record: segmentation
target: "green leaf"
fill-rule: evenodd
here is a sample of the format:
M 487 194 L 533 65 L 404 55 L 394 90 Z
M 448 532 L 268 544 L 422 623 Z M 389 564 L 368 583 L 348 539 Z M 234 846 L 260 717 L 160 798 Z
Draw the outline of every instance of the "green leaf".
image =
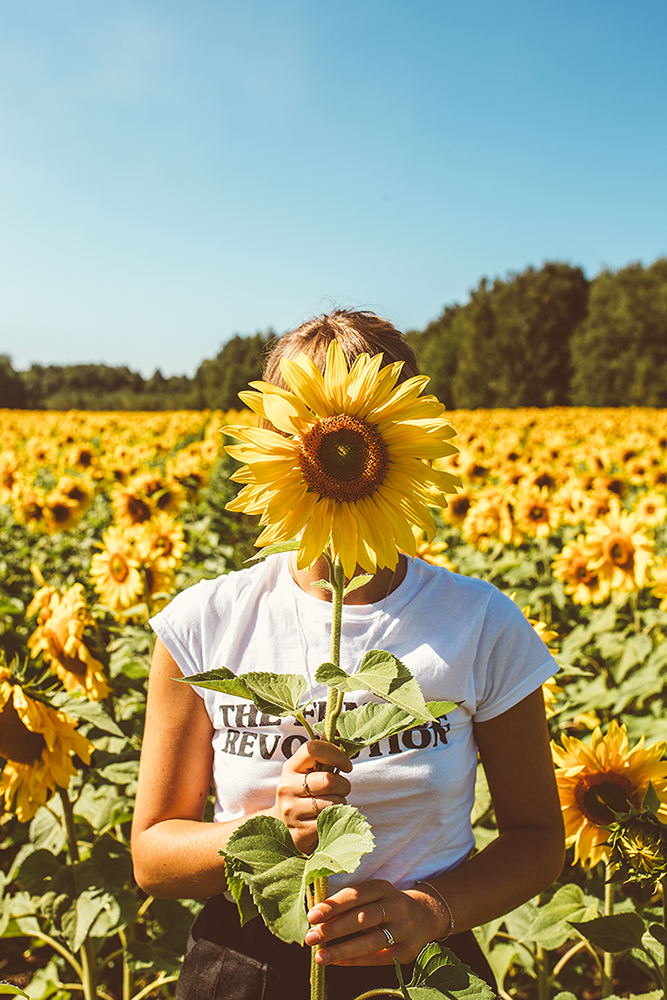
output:
M 336 739 L 346 751 L 357 752 L 363 748 L 415 725 L 416 721 L 412 715 L 394 705 L 383 703 L 368 703 L 351 710 L 342 712 L 337 721 L 337 730 Z M 325 723 L 323 719 L 313 727 L 319 734 L 324 731 Z
M 363 855 L 372 851 L 374 846 L 374 840 L 370 825 L 366 819 L 356 808 L 346 805 L 333 805 L 322 810 L 317 819 L 318 845 L 314 853 L 309 857 L 305 868 L 303 890 L 305 896 L 306 885 L 318 878 L 341 873 L 350 873 L 356 870 Z
M 123 786 L 137 781 L 139 769 L 139 759 L 135 760 L 123 761 L 109 764 L 99 769 L 98 775 L 106 781 Z
M 30 1000 L 29 994 L 24 991 L 18 987 L 12 984 L 8 983 L 0 982 L 0 994 L 8 994 L 17 995 L 21 996 Z
M 615 953 L 626 951 L 636 947 L 645 950 L 642 941 L 645 928 L 644 921 L 636 912 L 627 912 L 603 917 L 584 922 L 571 921 L 572 925 L 589 941 L 604 951 Z
M 45 881 L 51 878 L 63 867 L 50 851 L 43 849 L 38 849 L 31 853 L 20 866 L 16 874 L 15 879 L 21 889 L 25 890 L 34 895 L 41 895 L 45 887 Z
M 474 975 L 468 967 L 463 963 L 447 948 L 433 941 L 425 947 L 416 958 L 411 982 L 408 986 L 408 991 L 412 1000 L 418 1000 L 421 990 L 426 989 L 469 1000 L 495 1000 L 496 995 L 490 986 Z
M 269 556 L 286 552 L 297 551 L 301 544 L 299 540 L 293 540 L 264 547 L 262 550 L 246 560 L 243 564 L 247 564 L 263 560 Z
M 222 667 L 212 670 L 203 672 L 193 677 L 174 678 L 179 682 L 187 683 L 192 685 L 225 693 L 252 701 L 251 693 L 243 680 L 226 667 Z
M 307 885 L 319 876 L 354 871 L 362 855 L 373 849 L 373 840 L 368 822 L 352 806 L 334 805 L 323 809 L 318 818 L 318 849 L 309 857 L 297 850 L 286 826 L 274 817 L 256 816 L 244 823 L 231 837 L 224 852 L 225 861 L 232 877 L 233 891 L 238 894 L 238 879 L 242 880 L 249 888 L 253 899 L 264 921 L 274 934 L 285 942 L 302 944 L 308 928 L 305 904 Z
M 642 809 L 648 811 L 657 817 L 658 812 L 661 807 L 662 803 L 656 792 L 652 783 L 650 781 L 642 803 Z
M 250 672 L 241 676 L 251 693 L 250 697 L 261 712 L 282 716 L 294 715 L 301 709 L 301 701 L 307 689 L 307 680 L 299 674 L 278 674 L 267 672 Z
M 437 717 L 433 716 L 426 704 L 418 684 L 406 666 L 392 654 L 382 650 L 372 650 L 365 654 L 358 670 L 353 676 L 331 663 L 324 663 L 318 669 L 315 676 L 317 681 L 331 687 L 348 692 L 360 690 L 367 690 L 411 714 L 419 722 L 435 721 Z
M 249 888 L 255 903 L 264 921 L 274 934 L 287 943 L 302 943 L 308 928 L 303 894 L 300 890 L 307 857 L 297 850 L 286 826 L 276 818 L 265 816 L 256 816 L 247 821 L 230 837 L 224 852 L 225 862 L 234 879 L 241 879 Z
M 96 889 L 81 892 L 61 918 L 61 929 L 72 951 L 77 952 L 84 942 L 95 920 L 105 907 L 105 894 Z
M 346 586 L 343 593 L 344 598 L 350 593 L 364 586 L 373 579 L 373 575 L 369 574 L 366 574 L 355 577 L 353 577 Z
M 572 920 L 591 920 L 596 917 L 597 907 L 586 903 L 583 891 L 579 886 L 570 883 L 560 887 L 549 902 L 539 907 L 523 936 L 524 940 L 533 941 L 547 950 L 554 950 L 573 937 L 571 926 Z
M 66 692 L 58 692 L 51 698 L 52 704 L 74 719 L 81 719 L 93 723 L 95 727 L 104 732 L 124 738 L 125 734 L 111 717 L 103 705 L 98 702 L 93 702 L 84 697 L 76 697 Z
M 651 936 L 661 944 L 667 947 L 667 930 L 663 925 L 655 923 L 657 924 L 651 924 L 648 929 Z
M 323 579 L 311 583 L 310 586 L 332 593 L 334 592 L 334 588 L 329 581 Z

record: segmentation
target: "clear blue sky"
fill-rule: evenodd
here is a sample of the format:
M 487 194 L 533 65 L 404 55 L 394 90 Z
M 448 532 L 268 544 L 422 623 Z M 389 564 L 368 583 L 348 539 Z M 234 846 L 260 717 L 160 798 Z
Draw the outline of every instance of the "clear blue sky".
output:
M 0 4 L 0 345 L 19 370 L 31 364 L 97 361 L 167 374 L 191 373 L 229 337 L 272 327 L 279 333 L 333 304 L 366 306 L 387 315 L 402 329 L 421 328 L 451 302 L 464 301 L 479 279 L 555 259 L 582 265 L 588 275 L 667 254 L 667 3 L 659 0 L 274 0 L 4 0 Z

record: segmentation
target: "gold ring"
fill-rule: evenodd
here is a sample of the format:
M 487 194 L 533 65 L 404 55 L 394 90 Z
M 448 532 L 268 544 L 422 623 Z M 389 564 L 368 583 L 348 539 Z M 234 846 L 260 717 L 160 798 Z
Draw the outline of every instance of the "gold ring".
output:
M 308 774 L 305 774 L 303 780 L 303 785 L 306 792 L 311 798 L 313 813 L 313 817 L 316 818 L 319 816 L 320 811 L 317 806 L 317 802 L 316 798 L 313 794 L 309 788 L 307 781 Z
M 383 926 L 379 928 L 383 931 L 383 932 L 387 940 L 389 948 L 396 943 L 391 933 L 387 927 Z

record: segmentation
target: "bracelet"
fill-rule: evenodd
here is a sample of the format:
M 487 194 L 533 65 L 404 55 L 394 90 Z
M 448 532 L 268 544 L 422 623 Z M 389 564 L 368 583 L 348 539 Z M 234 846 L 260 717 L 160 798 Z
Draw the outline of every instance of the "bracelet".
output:
M 415 884 L 415 886 L 422 884 L 427 886 L 438 896 L 445 906 L 449 916 L 449 925 L 447 934 L 442 938 L 436 939 L 436 941 L 441 942 L 445 941 L 454 933 L 455 925 L 451 907 L 445 898 L 439 890 L 429 882 L 422 880 L 418 880 Z

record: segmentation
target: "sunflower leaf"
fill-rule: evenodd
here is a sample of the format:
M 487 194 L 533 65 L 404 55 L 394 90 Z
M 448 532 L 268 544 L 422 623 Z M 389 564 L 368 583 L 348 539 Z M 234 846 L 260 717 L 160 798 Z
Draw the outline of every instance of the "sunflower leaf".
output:
M 435 942 L 431 942 L 422 950 L 415 961 L 412 980 L 408 985 L 409 994 L 412 1000 L 417 1000 L 421 997 L 426 998 L 426 991 L 438 991 L 435 995 L 445 995 L 470 1000 L 492 1000 L 496 995 L 490 986 L 474 975 L 469 968 L 456 957 L 450 950 Z
M 342 712 L 337 721 L 336 742 L 342 745 L 343 749 L 352 748 L 357 752 L 363 748 L 414 726 L 417 721 L 414 716 L 395 705 L 371 702 L 351 710 Z M 324 730 L 325 722 L 324 720 L 314 726 L 315 731 L 321 734 Z
M 635 948 L 645 951 L 642 940 L 645 929 L 644 920 L 635 912 L 626 912 L 598 918 L 584 922 L 569 921 L 586 939 L 604 951 L 614 953 L 626 951 Z
M 417 682 L 406 666 L 391 653 L 379 650 L 371 650 L 365 654 L 357 673 L 350 675 L 334 664 L 324 663 L 318 669 L 315 676 L 318 682 L 345 691 L 367 690 L 411 714 L 419 722 L 435 721 L 436 717 L 429 711 Z
M 351 873 L 358 867 L 361 857 L 374 849 L 374 839 L 370 825 L 366 819 L 356 808 L 346 805 L 331 805 L 320 811 L 317 822 L 318 844 L 316 851 L 307 859 L 304 875 L 304 896 L 307 884 L 318 878 L 341 873 Z
M 343 596 L 346 596 L 350 593 L 364 586 L 373 579 L 373 575 L 365 574 L 352 578 L 346 586 L 344 590 Z
M 650 812 L 656 817 L 662 805 L 662 803 L 658 796 L 652 783 L 650 781 L 642 803 L 642 809 Z
M 267 672 L 249 672 L 241 676 L 250 693 L 250 697 L 262 712 L 282 716 L 295 715 L 300 709 L 302 699 L 307 687 L 306 679 L 302 676 L 297 674 L 278 674 Z
M 212 670 L 203 672 L 193 677 L 174 678 L 179 682 L 183 682 L 196 686 L 230 694 L 234 696 L 251 700 L 252 696 L 244 681 L 225 666 Z
M 285 942 L 302 944 L 308 928 L 304 899 L 303 879 L 307 858 L 298 851 L 285 825 L 276 818 L 265 816 L 256 816 L 244 823 L 231 837 L 224 852 L 225 861 L 233 874 L 232 887 L 238 892 L 237 878 L 246 884 L 264 921 L 273 933 Z
M 279 543 L 264 547 L 261 551 L 244 561 L 247 564 L 256 562 L 264 559 L 271 555 L 299 550 L 301 544 L 299 540 L 290 541 Z
M 532 920 L 523 934 L 523 941 L 533 941 L 549 951 L 559 947 L 572 937 L 570 921 L 576 919 L 585 920 L 594 918 L 597 910 L 597 905 L 588 903 L 580 886 L 569 883 L 560 887 L 548 903 L 538 907 Z
M 5 994 L 9 994 L 16 995 L 29 999 L 29 994 L 25 992 L 18 987 L 12 984 L 2 982 L 4 983 L 0 983 L 0 993 Z

